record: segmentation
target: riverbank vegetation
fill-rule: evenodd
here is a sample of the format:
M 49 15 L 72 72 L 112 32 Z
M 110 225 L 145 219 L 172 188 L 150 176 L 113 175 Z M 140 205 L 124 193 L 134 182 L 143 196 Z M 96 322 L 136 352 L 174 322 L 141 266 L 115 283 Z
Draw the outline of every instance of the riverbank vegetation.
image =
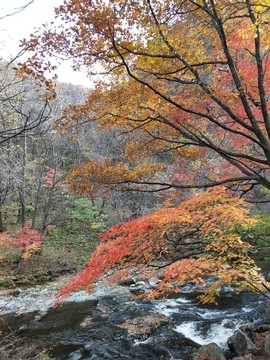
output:
M 93 285 L 105 275 L 109 274 L 107 280 L 113 282 L 127 280 L 133 277 L 134 267 L 144 272 L 148 266 L 148 276 L 158 278 L 160 282 L 157 287 L 142 296 L 153 298 L 163 296 L 168 292 L 179 291 L 179 284 L 191 283 L 203 285 L 203 293 L 200 297 L 201 302 L 215 302 L 220 290 L 225 286 L 238 286 L 238 291 L 249 289 L 264 293 L 270 290 L 264 277 L 260 274 L 260 270 L 250 256 L 251 250 L 251 245 L 243 240 L 236 229 L 240 226 L 242 231 L 247 231 L 259 221 L 249 215 L 243 201 L 228 195 L 224 189 L 218 187 L 214 190 L 203 192 L 194 196 L 176 208 L 163 208 L 149 215 L 130 221 L 112 226 L 101 238 L 101 242 L 93 254 L 86 268 L 79 276 L 60 291 L 60 295 L 64 295 L 74 290 L 84 288 L 90 291 Z

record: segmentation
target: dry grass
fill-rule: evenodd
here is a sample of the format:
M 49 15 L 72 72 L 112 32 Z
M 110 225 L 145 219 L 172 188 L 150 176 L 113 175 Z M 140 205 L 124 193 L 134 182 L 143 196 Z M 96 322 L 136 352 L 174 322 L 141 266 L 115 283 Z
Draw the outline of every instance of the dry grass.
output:
M 0 360 L 28 360 L 32 359 L 41 360 L 49 360 L 50 346 L 38 341 L 38 340 L 34 341 L 28 340 L 20 336 L 15 332 L 11 330 L 6 331 L 0 330 Z

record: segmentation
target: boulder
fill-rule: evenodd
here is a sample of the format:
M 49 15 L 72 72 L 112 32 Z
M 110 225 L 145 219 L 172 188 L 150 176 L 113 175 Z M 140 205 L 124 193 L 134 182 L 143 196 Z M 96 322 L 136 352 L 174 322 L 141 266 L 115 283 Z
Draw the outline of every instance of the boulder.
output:
M 210 343 L 210 344 L 205 345 L 200 348 L 195 352 L 191 355 L 190 360 L 198 360 L 202 359 L 215 360 L 226 360 L 221 349 L 218 345 L 214 343 Z
M 255 346 L 255 344 L 240 330 L 239 330 L 235 332 L 235 334 L 230 337 L 227 341 L 229 348 L 233 351 L 240 357 L 248 354 L 255 355 L 260 354 L 261 350 Z
M 223 326 L 226 328 L 231 329 L 235 329 L 235 327 L 236 327 L 234 322 L 232 320 L 228 320 Z

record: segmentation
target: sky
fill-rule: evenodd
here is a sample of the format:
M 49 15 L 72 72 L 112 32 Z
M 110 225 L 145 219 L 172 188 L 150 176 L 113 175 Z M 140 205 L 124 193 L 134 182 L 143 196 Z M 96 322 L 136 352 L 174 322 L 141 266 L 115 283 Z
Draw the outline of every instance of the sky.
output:
M 54 12 L 54 8 L 62 3 L 64 0 L 36 0 L 21 12 L 8 17 L 8 15 L 13 13 L 17 9 L 31 1 L 29 0 L 0 0 L 0 55 L 4 60 L 9 60 L 18 54 L 20 50 L 19 45 L 19 41 L 24 38 L 28 38 L 30 33 L 32 33 L 41 25 L 48 22 L 48 23 L 53 20 Z M 68 82 L 78 85 L 91 86 L 91 82 L 87 79 L 86 74 L 73 71 L 67 62 L 63 63 L 58 71 L 58 77 L 59 81 Z

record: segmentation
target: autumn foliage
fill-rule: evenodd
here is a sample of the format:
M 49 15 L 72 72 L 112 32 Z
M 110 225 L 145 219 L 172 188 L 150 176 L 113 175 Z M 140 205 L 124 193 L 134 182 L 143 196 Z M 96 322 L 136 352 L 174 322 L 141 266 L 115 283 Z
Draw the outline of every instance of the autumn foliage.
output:
M 81 129 L 89 123 L 110 134 L 116 144 L 110 154 L 86 157 L 81 164 L 73 168 L 67 180 L 74 192 L 94 198 L 119 186 L 121 190 L 152 191 L 199 189 L 213 188 L 222 185 L 252 201 L 262 200 L 262 188 L 270 189 L 270 69 L 269 60 L 270 0 L 249 1 L 229 0 L 143 0 L 139 1 L 125 0 L 76 1 L 67 0 L 55 10 L 55 22 L 44 26 L 21 43 L 23 49 L 29 53 L 28 61 L 18 66 L 20 76 L 31 76 L 44 82 L 50 92 L 53 88 L 45 75 L 54 72 L 57 58 L 73 59 L 74 69 L 86 68 L 95 86 L 90 91 L 85 103 L 68 107 L 57 122 L 56 131 L 72 138 L 77 128 Z M 104 234 L 85 271 L 61 291 L 62 295 L 80 287 L 89 289 L 105 274 L 112 281 L 128 277 L 132 268 L 151 269 L 152 274 L 162 272 L 162 280 L 152 296 L 169 291 L 171 286 L 190 281 L 204 284 L 205 278 L 214 276 L 215 282 L 205 288 L 204 301 L 213 301 L 221 285 L 230 284 L 264 290 L 266 285 L 254 263 L 248 255 L 249 245 L 243 242 L 235 230 L 237 224 L 248 227 L 254 223 L 241 200 L 231 197 L 223 190 L 202 192 L 175 208 L 164 208 L 150 215 L 112 227 Z
M 144 217 L 113 226 L 101 236 L 101 242 L 93 254 L 85 270 L 60 291 L 61 296 L 77 289 L 84 289 L 91 291 L 94 284 L 99 280 L 104 277 L 110 281 L 115 282 L 131 277 L 135 267 L 142 272 L 147 271 L 148 276 L 158 275 L 162 280 L 155 290 L 147 294 L 151 297 L 177 290 L 179 285 L 188 282 L 206 285 L 205 279 L 213 276 L 215 281 L 206 287 L 201 301 L 209 302 L 214 301 L 220 288 L 225 284 L 237 286 L 241 289 L 248 288 L 264 291 L 266 283 L 255 264 L 248 254 L 251 246 L 243 241 L 234 230 L 238 224 L 245 228 L 251 227 L 256 221 L 248 215 L 248 211 L 242 201 L 228 195 L 224 189 L 215 189 L 217 190 L 199 193 L 176 208 L 164 208 Z
M 44 236 L 36 230 L 31 228 L 27 225 L 25 223 L 25 225 L 21 227 L 18 231 L 13 233 L 12 236 L 14 240 L 12 244 L 20 249 L 22 259 L 26 260 L 30 258 L 33 253 L 38 253 L 41 249 L 44 238 Z
M 13 250 L 19 249 L 21 259 L 28 260 L 32 255 L 41 251 L 44 238 L 44 236 L 36 230 L 31 228 L 26 224 L 18 230 L 14 232 L 5 232 L 0 234 L 0 249 L 6 254 Z M 6 258 L 3 254 L 0 258 Z
M 109 131 L 113 128 L 121 129 L 130 139 L 121 154 L 129 164 L 130 177 L 126 171 L 123 179 L 118 178 L 118 160 L 109 164 L 115 167 L 115 179 L 121 184 L 126 183 L 136 188 L 143 184 L 147 187 L 151 185 L 160 190 L 171 188 L 186 189 L 193 187 L 201 188 L 224 185 L 245 194 L 261 187 L 270 188 L 269 174 L 270 158 L 270 109 L 269 105 L 270 87 L 269 49 L 270 9 L 269 0 L 249 1 L 230 0 L 208 1 L 148 0 L 136 1 L 81 1 L 67 0 L 55 10 L 55 22 L 22 41 L 22 48 L 30 53 L 29 58 L 18 70 L 21 75 L 32 74 L 35 78 L 43 80 L 47 73 L 55 71 L 55 58 L 74 58 L 74 69 L 86 68 L 95 84 L 84 105 L 71 106 L 59 120 L 58 129 L 69 134 L 77 126 L 81 127 L 88 121 L 94 121 Z M 166 164 L 171 168 L 180 169 L 183 162 L 200 160 L 202 166 L 198 177 L 193 177 L 193 170 L 186 167 L 187 175 L 156 178 L 146 173 L 146 177 L 134 177 L 133 168 L 148 162 L 159 163 L 157 155 L 166 156 Z M 73 170 L 80 172 L 81 167 Z

